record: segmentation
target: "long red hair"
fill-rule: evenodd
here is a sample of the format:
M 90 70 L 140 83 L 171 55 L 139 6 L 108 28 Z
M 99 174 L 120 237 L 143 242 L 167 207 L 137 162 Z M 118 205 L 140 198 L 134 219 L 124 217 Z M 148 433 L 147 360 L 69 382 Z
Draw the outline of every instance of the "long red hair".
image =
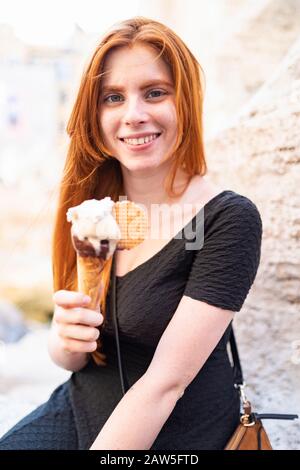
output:
M 207 171 L 204 149 L 202 113 L 203 109 L 203 72 L 197 60 L 182 40 L 170 29 L 162 23 L 143 17 L 135 17 L 114 25 L 105 35 L 95 51 L 83 75 L 77 96 L 68 122 L 67 129 L 70 140 L 62 177 L 54 225 L 52 245 L 53 280 L 54 291 L 62 289 L 77 291 L 76 254 L 73 247 L 70 234 L 70 226 L 65 216 L 69 207 L 75 206 L 90 198 L 100 199 L 109 196 L 116 202 L 124 192 L 121 169 L 118 161 L 104 145 L 99 120 L 99 99 L 104 60 L 109 52 L 115 48 L 124 46 L 131 47 L 138 42 L 156 49 L 171 71 L 175 89 L 175 99 L 178 127 L 177 140 L 174 146 L 171 170 L 165 182 L 165 190 L 170 197 L 179 196 L 184 192 L 191 178 L 196 174 L 204 175 Z M 106 298 L 109 287 L 111 259 L 102 272 L 102 282 L 103 288 L 100 303 L 101 312 L 105 320 L 106 310 Z M 174 180 L 178 169 L 183 169 L 189 177 L 187 184 L 180 193 L 175 193 L 173 189 Z M 97 364 L 104 366 L 106 360 L 99 360 L 99 353 Z M 101 349 L 101 338 L 97 349 Z

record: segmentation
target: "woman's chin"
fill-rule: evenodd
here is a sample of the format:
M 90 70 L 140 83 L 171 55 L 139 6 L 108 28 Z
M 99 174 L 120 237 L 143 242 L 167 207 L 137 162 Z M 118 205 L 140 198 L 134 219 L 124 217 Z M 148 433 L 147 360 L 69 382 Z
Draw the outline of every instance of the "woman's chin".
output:
M 159 163 L 156 161 L 150 161 L 150 158 L 149 161 L 139 161 L 131 162 L 133 161 L 127 162 L 123 162 L 122 164 L 128 171 L 133 172 L 145 172 L 158 167 Z

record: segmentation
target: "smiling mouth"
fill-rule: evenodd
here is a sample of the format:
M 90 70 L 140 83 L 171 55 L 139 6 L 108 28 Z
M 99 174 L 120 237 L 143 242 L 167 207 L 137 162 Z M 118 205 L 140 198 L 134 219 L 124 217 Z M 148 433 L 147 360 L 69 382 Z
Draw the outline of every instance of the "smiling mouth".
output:
M 128 145 L 134 146 L 136 147 L 146 145 L 156 140 L 160 137 L 161 133 L 153 133 L 151 136 L 155 135 L 155 138 L 152 137 L 150 140 L 144 140 L 144 139 L 141 141 L 138 140 L 142 138 L 136 138 L 128 139 L 120 138 L 121 141 Z M 130 143 L 129 141 L 130 139 Z

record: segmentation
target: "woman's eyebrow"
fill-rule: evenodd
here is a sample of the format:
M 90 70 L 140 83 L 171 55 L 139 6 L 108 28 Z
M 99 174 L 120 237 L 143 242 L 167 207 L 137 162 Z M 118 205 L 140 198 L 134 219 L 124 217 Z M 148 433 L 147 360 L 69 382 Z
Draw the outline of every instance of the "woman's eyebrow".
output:
M 170 87 L 173 87 L 173 84 L 165 80 L 157 79 L 143 83 L 140 87 L 141 91 L 142 90 L 152 86 L 163 85 Z M 125 88 L 121 86 L 111 85 L 106 85 L 102 87 L 102 92 L 113 91 L 123 91 L 126 89 Z

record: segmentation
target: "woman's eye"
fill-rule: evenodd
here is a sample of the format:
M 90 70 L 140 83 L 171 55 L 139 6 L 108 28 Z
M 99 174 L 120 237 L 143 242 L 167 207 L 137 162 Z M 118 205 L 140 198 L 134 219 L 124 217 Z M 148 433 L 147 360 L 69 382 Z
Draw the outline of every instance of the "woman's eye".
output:
M 115 95 L 110 95 L 105 98 L 104 101 L 107 102 L 111 103 L 114 102 L 118 102 L 118 100 L 109 100 L 112 98 L 116 98 L 114 97 L 120 98 L 120 95 L 119 95 L 113 94 Z
M 157 93 L 160 94 L 153 97 L 159 97 L 164 94 L 166 93 L 160 90 L 152 90 L 149 94 L 149 95 L 153 93 Z
M 121 95 L 115 94 L 111 95 L 110 95 L 105 98 L 104 97 L 104 102 L 113 103 L 117 103 L 121 101 L 117 98 L 122 98 Z M 154 98 L 159 97 L 166 94 L 166 93 L 161 90 L 153 90 L 149 92 L 147 96 L 153 95 L 151 96 Z

